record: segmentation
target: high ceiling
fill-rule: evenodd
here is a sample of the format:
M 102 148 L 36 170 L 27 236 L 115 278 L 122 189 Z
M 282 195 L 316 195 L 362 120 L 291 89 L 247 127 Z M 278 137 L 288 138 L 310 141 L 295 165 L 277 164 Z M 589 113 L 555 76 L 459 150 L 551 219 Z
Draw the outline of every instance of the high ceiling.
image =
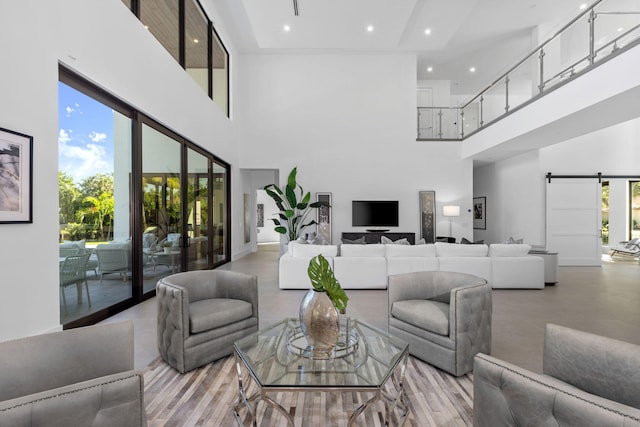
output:
M 545 40 L 581 12 L 580 6 L 585 0 L 204 0 L 213 2 L 232 35 L 234 43 L 240 52 L 346 52 L 416 53 L 417 57 L 417 80 L 452 80 L 452 93 L 476 94 L 528 53 L 541 40 Z M 477 70 L 473 74 L 469 71 L 472 66 Z M 294 14 L 297 3 L 298 17 Z M 434 67 L 430 73 L 426 67 Z

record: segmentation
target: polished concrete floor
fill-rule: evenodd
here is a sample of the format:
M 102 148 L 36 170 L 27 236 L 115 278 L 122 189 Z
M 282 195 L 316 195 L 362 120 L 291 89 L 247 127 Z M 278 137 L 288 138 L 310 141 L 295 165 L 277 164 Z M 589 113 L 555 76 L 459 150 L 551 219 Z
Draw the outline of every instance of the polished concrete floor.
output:
M 536 372 L 542 372 L 542 352 L 544 328 L 546 323 L 554 323 L 622 340 L 640 345 L 640 265 L 637 259 L 603 260 L 603 267 L 561 267 L 559 284 L 540 290 L 493 290 L 493 326 L 492 355 Z M 278 285 L 278 245 L 261 245 L 258 251 L 222 267 L 224 269 L 248 273 L 258 276 L 260 328 L 265 327 L 286 316 L 296 317 L 304 290 L 279 290 Z M 156 303 L 154 298 L 115 316 L 105 322 L 112 322 L 127 319 L 134 320 L 135 336 L 136 368 L 142 369 L 158 356 L 156 345 Z M 385 290 L 348 290 L 349 300 L 348 313 L 386 330 L 387 326 L 387 299 Z

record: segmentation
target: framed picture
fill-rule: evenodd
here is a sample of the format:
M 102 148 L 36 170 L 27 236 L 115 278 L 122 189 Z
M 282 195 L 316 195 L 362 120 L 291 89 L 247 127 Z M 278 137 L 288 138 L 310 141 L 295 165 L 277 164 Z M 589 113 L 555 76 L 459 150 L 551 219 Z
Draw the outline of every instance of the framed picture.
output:
M 32 223 L 32 195 L 33 137 L 6 129 L 0 128 L 0 223 Z
M 320 206 L 317 210 L 317 236 L 319 241 L 323 244 L 331 244 L 332 240 L 331 223 L 331 206 Z M 316 195 L 316 201 L 324 201 L 331 205 L 332 199 L 332 194 L 328 192 L 318 192 Z
M 477 229 L 486 230 L 486 197 L 477 197 L 473 199 L 473 228 Z
M 419 191 L 419 197 L 420 231 L 420 238 L 425 239 L 426 243 L 435 243 L 435 219 L 436 212 L 435 191 Z
M 264 227 L 264 204 L 257 204 L 257 227 Z

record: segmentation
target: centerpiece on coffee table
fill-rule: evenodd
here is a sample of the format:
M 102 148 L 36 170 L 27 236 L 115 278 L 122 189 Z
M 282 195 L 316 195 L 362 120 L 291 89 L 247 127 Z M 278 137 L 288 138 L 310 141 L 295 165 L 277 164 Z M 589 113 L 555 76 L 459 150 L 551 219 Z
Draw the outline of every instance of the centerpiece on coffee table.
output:
M 334 275 L 328 261 L 321 254 L 311 259 L 308 269 L 308 275 L 313 287 L 304 297 L 301 303 L 299 313 L 300 327 L 308 343 L 306 351 L 312 358 L 327 358 L 331 357 L 340 337 L 340 315 L 346 313 L 346 309 L 349 298 Z

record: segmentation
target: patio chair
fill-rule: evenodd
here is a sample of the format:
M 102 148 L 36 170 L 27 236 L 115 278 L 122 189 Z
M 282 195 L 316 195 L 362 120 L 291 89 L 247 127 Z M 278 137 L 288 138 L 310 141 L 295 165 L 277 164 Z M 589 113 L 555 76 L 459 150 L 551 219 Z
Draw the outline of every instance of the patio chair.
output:
M 610 256 L 613 257 L 618 254 L 626 256 L 640 256 L 640 238 L 633 238 L 632 240 L 620 242 L 619 246 L 613 247 Z
M 77 286 L 78 298 L 78 302 L 81 302 L 82 284 L 84 283 L 86 291 L 89 307 L 91 307 L 91 302 L 86 275 L 87 263 L 91 253 L 83 253 L 85 254 L 72 255 L 65 258 L 60 268 L 60 280 L 61 294 L 64 306 L 65 313 L 68 313 L 67 308 L 67 304 L 65 292 L 65 288 L 70 285 L 74 284 Z
M 129 244 L 107 243 L 109 244 L 99 244 L 94 250 L 98 260 L 98 269 L 100 273 L 100 283 L 102 284 L 104 274 L 113 273 L 117 273 L 121 275 L 124 281 L 126 281 L 128 272 L 131 270 L 131 254 Z

